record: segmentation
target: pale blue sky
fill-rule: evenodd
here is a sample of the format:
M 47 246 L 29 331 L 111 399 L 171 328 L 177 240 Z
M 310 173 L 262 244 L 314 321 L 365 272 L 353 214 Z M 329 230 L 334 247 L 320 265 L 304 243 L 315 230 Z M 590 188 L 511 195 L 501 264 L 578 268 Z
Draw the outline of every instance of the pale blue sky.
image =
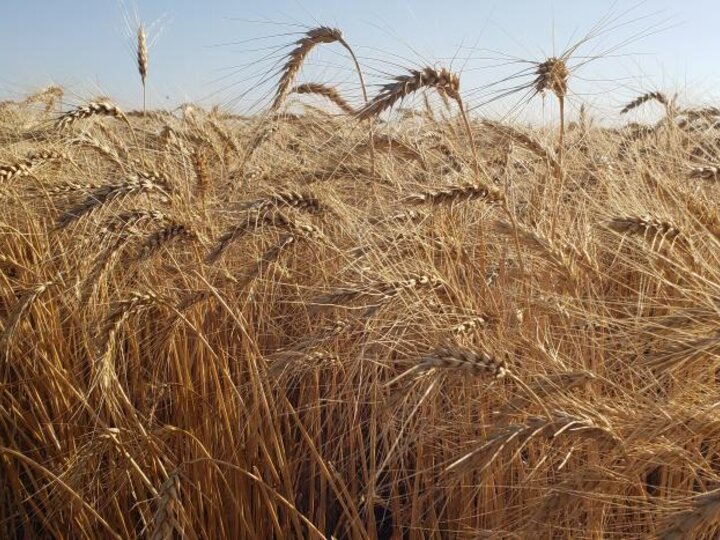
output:
M 449 64 L 462 73 L 462 87 L 470 104 L 482 103 L 482 86 L 519 70 L 518 66 L 497 66 L 503 53 L 533 61 L 561 50 L 591 29 L 609 10 L 619 15 L 635 4 L 635 10 L 619 18 L 624 25 L 589 43 L 579 54 L 595 54 L 631 39 L 616 53 L 588 64 L 576 73 L 570 87 L 580 95 L 574 99 L 612 110 L 629 97 L 647 89 L 678 91 L 684 99 L 702 103 L 716 98 L 720 80 L 718 61 L 720 2 L 707 0 L 653 0 L 642 3 L 570 0 L 443 1 L 367 0 L 360 2 L 317 0 L 269 0 L 263 3 L 234 0 L 125 0 L 125 11 L 118 0 L 3 0 L 0 40 L 0 96 L 14 98 L 55 82 L 68 88 L 67 104 L 100 95 L 110 95 L 126 108 L 139 106 L 141 98 L 130 37 L 123 19 L 123 12 L 136 10 L 147 24 L 162 18 L 159 35 L 150 51 L 149 106 L 157 107 L 174 106 L 185 101 L 228 104 L 241 111 L 253 105 L 271 86 L 255 86 L 261 76 L 272 70 L 276 49 L 298 38 L 294 35 L 280 35 L 320 24 L 338 26 L 359 57 L 370 83 L 382 82 L 385 73 L 398 74 L 403 68 L 426 63 Z M 338 46 L 318 47 L 302 78 L 339 84 L 355 99 L 359 97 L 351 64 Z

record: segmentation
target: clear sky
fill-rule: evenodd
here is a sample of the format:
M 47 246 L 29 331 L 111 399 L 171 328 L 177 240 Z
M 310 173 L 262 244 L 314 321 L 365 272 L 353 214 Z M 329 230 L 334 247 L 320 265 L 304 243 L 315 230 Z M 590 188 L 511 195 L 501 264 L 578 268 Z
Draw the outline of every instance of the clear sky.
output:
M 505 62 L 504 55 L 538 61 L 582 37 L 610 11 L 620 16 L 613 29 L 587 44 L 578 54 L 612 53 L 579 69 L 571 81 L 576 103 L 586 101 L 593 106 L 614 108 L 635 94 L 655 88 L 680 94 L 683 99 L 705 103 L 717 97 L 720 80 L 720 31 L 720 2 L 709 0 L 650 0 L 643 3 L 578 0 L 366 0 L 362 1 L 300 0 L 268 0 L 261 2 L 226 0 L 2 0 L 0 41 L 0 98 L 16 98 L 55 82 L 67 88 L 65 101 L 69 104 L 106 94 L 125 107 L 137 107 L 142 101 L 134 58 L 132 33 L 124 21 L 136 11 L 147 25 L 159 20 L 150 33 L 156 38 L 150 50 L 149 107 L 170 107 L 188 101 L 225 104 L 245 111 L 272 88 L 258 83 L 287 49 L 278 49 L 299 37 L 290 33 L 321 24 L 339 27 L 359 57 L 370 83 L 377 84 L 388 75 L 401 73 L 403 68 L 429 63 L 448 64 L 461 73 L 462 87 L 470 104 L 483 103 L 484 86 L 522 68 Z M 353 98 L 359 99 L 352 66 L 340 47 L 332 45 L 316 49 L 302 78 L 344 85 Z M 630 41 L 615 52 L 612 47 Z

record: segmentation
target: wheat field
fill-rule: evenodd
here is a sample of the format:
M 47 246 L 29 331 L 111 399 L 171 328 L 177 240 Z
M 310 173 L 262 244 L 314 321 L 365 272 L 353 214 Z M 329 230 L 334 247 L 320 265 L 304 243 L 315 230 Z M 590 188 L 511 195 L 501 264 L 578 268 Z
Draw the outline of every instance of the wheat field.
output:
M 106 98 L 68 106 L 58 86 L 0 106 L 0 536 L 4 538 L 394 538 L 716 538 L 720 533 L 720 238 L 719 109 L 683 107 L 674 99 L 652 88 L 617 114 L 617 127 L 600 127 L 587 111 L 566 124 L 563 105 L 573 76 L 564 56 L 539 61 L 527 84 L 559 103 L 560 123 L 536 128 L 469 114 L 458 74 L 439 68 L 416 68 L 367 91 L 359 64 L 339 30 L 319 27 L 301 36 L 290 51 L 267 111 L 249 116 L 189 105 L 179 111 L 123 110 Z M 334 86 L 317 81 L 298 84 L 298 73 L 314 47 L 339 46 L 347 51 L 366 103 L 350 104 Z M 143 88 L 153 80 L 143 29 L 138 30 L 138 66 Z M 622 114 L 645 106 L 663 111 L 657 124 L 626 123 Z

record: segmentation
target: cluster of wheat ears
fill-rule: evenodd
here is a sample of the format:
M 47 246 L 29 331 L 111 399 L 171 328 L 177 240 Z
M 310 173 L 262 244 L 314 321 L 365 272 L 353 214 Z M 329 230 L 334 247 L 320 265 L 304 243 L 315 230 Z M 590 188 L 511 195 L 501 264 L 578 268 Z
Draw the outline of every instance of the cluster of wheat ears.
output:
M 642 95 L 621 112 L 658 102 L 664 114 L 657 124 L 595 128 L 586 113 L 566 125 L 563 105 L 573 78 L 566 55 L 536 63 L 527 87 L 558 99 L 560 133 L 468 117 L 457 73 L 428 66 L 397 76 L 368 98 L 359 65 L 339 30 L 322 27 L 310 30 L 292 45 L 268 114 L 244 116 L 194 106 L 177 113 L 123 110 L 104 98 L 59 114 L 63 90 L 55 86 L 21 101 L 0 104 L 0 490 L 1 538 L 648 538 L 713 538 L 720 533 L 720 317 L 719 110 L 683 108 L 658 91 Z M 302 65 L 315 46 L 336 43 L 351 54 L 365 100 L 353 106 L 333 87 L 317 82 L 297 84 Z M 389 115 L 405 97 L 439 94 L 440 103 Z M 148 72 L 146 38 L 138 33 L 138 66 L 144 89 Z M 308 94 L 328 103 L 327 109 L 301 105 Z

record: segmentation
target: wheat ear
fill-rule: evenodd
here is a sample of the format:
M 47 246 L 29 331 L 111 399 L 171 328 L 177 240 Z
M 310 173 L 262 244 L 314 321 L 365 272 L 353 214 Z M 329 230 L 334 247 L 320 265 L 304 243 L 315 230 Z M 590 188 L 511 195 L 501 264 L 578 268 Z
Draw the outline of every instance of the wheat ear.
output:
M 143 113 L 146 113 L 146 84 L 148 73 L 148 54 L 147 37 L 144 25 L 140 24 L 137 33 L 137 59 L 138 71 L 140 76 L 143 89 Z
M 340 94 L 336 88 L 327 85 L 316 83 L 306 83 L 294 87 L 289 93 L 320 95 L 333 103 L 344 112 L 349 115 L 353 115 L 355 111 L 345 99 Z

